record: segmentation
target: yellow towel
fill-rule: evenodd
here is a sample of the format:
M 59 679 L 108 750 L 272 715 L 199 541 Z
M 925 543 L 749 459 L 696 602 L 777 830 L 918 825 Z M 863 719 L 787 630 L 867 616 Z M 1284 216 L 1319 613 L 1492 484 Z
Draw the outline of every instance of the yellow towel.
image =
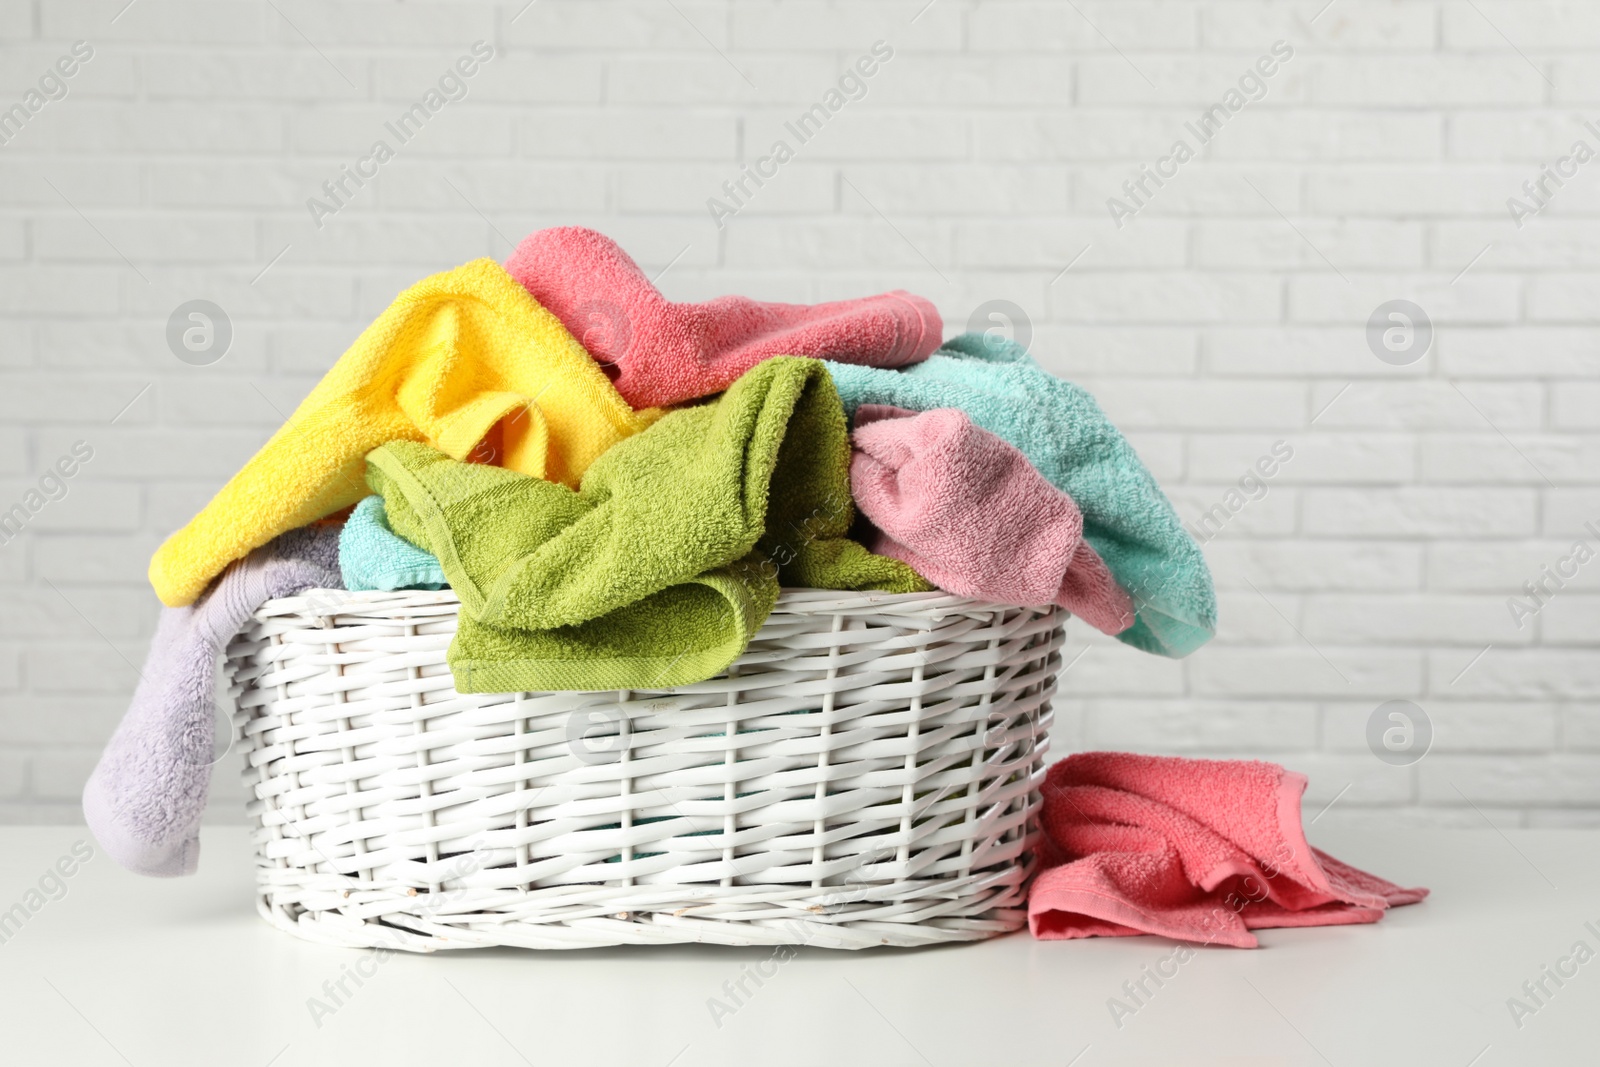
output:
M 227 565 L 277 536 L 352 504 L 365 496 L 365 455 L 393 439 L 425 442 L 454 458 L 465 459 L 492 428 L 498 429 L 495 461 L 507 468 L 576 487 L 586 468 L 610 446 L 648 426 L 662 413 L 652 408 L 635 412 L 620 396 L 600 368 L 564 326 L 493 260 L 481 259 L 421 281 L 400 295 L 362 334 L 266 444 L 190 523 L 167 539 L 150 562 L 149 577 L 160 599 L 169 606 L 189 605 Z

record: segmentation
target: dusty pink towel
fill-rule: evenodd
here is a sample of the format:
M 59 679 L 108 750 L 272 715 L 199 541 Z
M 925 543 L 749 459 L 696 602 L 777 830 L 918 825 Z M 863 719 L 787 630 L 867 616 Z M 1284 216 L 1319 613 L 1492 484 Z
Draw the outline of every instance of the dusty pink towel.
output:
M 917 414 L 887 405 L 861 404 L 856 411 L 850 485 L 859 509 L 878 529 L 864 541 L 873 552 L 901 560 L 938 587 L 957 594 L 997 602 L 1030 605 L 1057 603 L 1103 632 L 1116 635 L 1134 621 L 1133 604 L 1094 549 L 1082 537 L 1083 518 L 1073 499 L 1047 481 L 1013 445 L 974 424 L 960 409 L 944 408 Z
M 1344 864 L 1308 845 L 1301 825 L 1300 802 L 1307 778 L 1274 764 L 1256 761 L 1218 761 L 1097 752 L 1074 755 L 1050 767 L 1044 789 L 1044 870 L 1030 887 L 1029 926 L 1039 939 L 1156 934 L 1180 940 L 1249 948 L 1258 945 L 1251 928 L 1376 923 L 1389 907 L 1421 901 L 1429 890 L 1402 888 Z
M 699 304 L 675 304 L 666 300 L 629 256 L 613 240 L 585 227 L 557 227 L 534 232 L 523 240 L 504 266 L 537 300 L 557 316 L 614 378 L 619 393 L 636 408 L 675 404 L 721 392 L 749 368 L 772 355 L 798 355 L 887 368 L 925 359 L 940 344 L 943 322 L 929 301 L 902 291 L 812 306 L 758 302 L 742 296 L 725 296 Z

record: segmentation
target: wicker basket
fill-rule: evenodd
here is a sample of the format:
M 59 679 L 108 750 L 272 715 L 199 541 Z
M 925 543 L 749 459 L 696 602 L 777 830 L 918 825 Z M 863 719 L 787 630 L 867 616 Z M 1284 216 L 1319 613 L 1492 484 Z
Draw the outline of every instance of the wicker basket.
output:
M 257 845 L 259 911 L 276 926 L 325 943 L 423 951 L 505 945 L 546 949 L 686 942 L 837 947 L 904 946 L 990 937 L 1022 926 L 1064 616 L 1058 609 L 997 606 L 937 593 L 900 595 L 788 590 L 747 651 L 724 676 L 668 691 L 457 694 L 445 658 L 460 604 L 450 592 L 314 593 L 267 603 L 228 649 Z

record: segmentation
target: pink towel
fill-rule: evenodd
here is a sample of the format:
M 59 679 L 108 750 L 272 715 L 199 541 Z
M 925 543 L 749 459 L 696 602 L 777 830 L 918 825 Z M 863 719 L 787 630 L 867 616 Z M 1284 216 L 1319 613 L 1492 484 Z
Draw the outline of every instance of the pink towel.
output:
M 585 227 L 556 227 L 535 232 L 524 239 L 504 266 L 537 300 L 557 316 L 614 378 L 618 391 L 636 408 L 670 405 L 721 392 L 753 365 L 773 355 L 799 355 L 888 368 L 921 361 L 939 346 L 942 330 L 940 315 L 929 301 L 902 291 L 812 306 L 758 302 L 742 296 L 724 296 L 698 305 L 668 302 L 628 255 L 613 240 Z
M 1300 800 L 1307 778 L 1273 764 L 1255 761 L 1218 761 L 1097 752 L 1074 755 L 1051 766 L 1044 789 L 1045 870 L 1032 883 L 1029 900 L 1030 929 L 1040 939 L 1156 934 L 1180 940 L 1250 948 L 1258 945 L 1251 928 L 1376 923 L 1389 907 L 1417 902 L 1428 895 L 1426 888 L 1405 889 L 1344 864 L 1307 844 L 1300 819 Z
M 1132 603 L 1095 550 L 1082 538 L 1083 518 L 1073 499 L 1047 481 L 1012 444 L 975 425 L 963 411 L 947 407 L 918 414 L 885 405 L 861 404 L 856 411 L 850 486 L 859 509 L 878 529 L 865 542 L 873 552 L 901 560 L 937 586 L 961 596 L 1030 606 L 1056 602 L 1106 634 L 1121 633 L 1135 620 Z

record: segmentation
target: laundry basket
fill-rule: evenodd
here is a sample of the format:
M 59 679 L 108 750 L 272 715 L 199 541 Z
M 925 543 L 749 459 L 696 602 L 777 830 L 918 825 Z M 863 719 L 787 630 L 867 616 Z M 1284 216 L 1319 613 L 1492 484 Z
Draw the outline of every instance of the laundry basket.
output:
M 314 592 L 265 604 L 227 651 L 258 857 L 258 909 L 273 924 L 312 941 L 422 951 L 506 945 L 539 948 L 702 942 L 736 945 L 903 946 L 986 938 L 1022 926 L 1065 615 L 1059 609 L 999 606 L 946 595 L 789 590 L 736 664 L 716 679 L 665 690 L 464 695 L 455 691 L 445 657 L 460 606 L 452 592 Z

